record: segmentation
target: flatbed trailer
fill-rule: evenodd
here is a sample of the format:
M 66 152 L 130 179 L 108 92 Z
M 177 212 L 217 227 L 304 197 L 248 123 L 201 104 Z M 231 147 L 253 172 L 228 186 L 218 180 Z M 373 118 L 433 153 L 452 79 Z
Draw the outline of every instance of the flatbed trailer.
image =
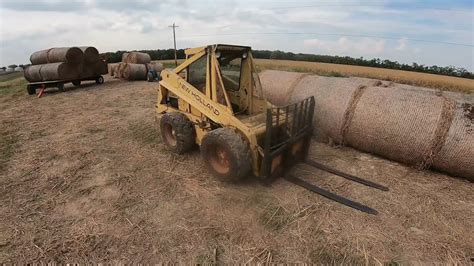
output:
M 98 75 L 92 77 L 76 79 L 61 80 L 49 81 L 36 82 L 28 83 L 26 87 L 28 94 L 31 95 L 36 94 L 36 89 L 41 89 L 41 94 L 47 88 L 53 87 L 57 87 L 60 91 L 64 91 L 64 85 L 68 83 L 72 83 L 75 86 L 80 86 L 82 81 L 94 81 L 97 83 L 95 84 L 100 84 L 104 83 L 104 79 L 102 75 Z

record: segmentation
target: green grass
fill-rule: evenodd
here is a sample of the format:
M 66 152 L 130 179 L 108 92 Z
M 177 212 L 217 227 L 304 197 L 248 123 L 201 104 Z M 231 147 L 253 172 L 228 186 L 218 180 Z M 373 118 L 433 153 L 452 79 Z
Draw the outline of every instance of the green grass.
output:
M 22 76 L 16 76 L 4 77 L 4 75 L 0 75 L 0 96 L 4 96 L 8 95 L 13 96 L 26 95 L 26 86 L 27 82 Z
M 23 72 L 10 72 L 12 73 L 2 74 L 0 76 L 0 82 L 10 81 L 11 80 L 16 79 L 20 77 L 23 77 Z

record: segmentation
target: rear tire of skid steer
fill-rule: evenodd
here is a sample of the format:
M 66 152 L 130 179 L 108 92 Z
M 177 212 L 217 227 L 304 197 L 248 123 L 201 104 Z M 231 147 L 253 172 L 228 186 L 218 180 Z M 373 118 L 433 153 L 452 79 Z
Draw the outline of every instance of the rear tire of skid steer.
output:
M 231 128 L 218 128 L 206 134 L 203 139 L 201 146 L 201 154 L 205 164 L 211 173 L 215 176 L 224 181 L 231 182 L 235 182 L 249 175 L 252 167 L 252 163 L 249 145 L 248 144 L 241 135 Z
M 176 112 L 171 112 L 163 115 L 160 121 L 160 128 L 162 139 L 166 146 L 172 151 L 179 154 L 182 154 L 192 149 L 195 145 L 196 132 L 193 124 L 184 114 Z

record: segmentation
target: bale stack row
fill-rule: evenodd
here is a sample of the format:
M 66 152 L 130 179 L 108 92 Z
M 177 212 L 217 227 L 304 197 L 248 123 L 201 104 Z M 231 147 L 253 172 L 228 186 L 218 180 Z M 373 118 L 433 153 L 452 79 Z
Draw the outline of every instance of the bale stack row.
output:
M 54 81 L 61 80 L 71 80 L 87 78 L 91 78 L 97 76 L 102 75 L 107 73 L 107 64 L 100 59 L 98 50 L 93 47 L 62 47 L 60 48 L 53 48 L 35 52 L 29 57 L 32 65 L 26 68 L 24 72 L 25 78 L 30 82 Z
M 315 96 L 314 131 L 316 140 L 346 145 L 396 161 L 422 168 L 431 168 L 474 181 L 474 97 L 466 95 L 438 91 L 405 85 L 378 82 L 368 79 L 357 78 L 345 79 L 281 71 L 267 70 L 260 74 L 264 95 L 272 102 L 279 105 L 298 101 L 310 96 Z
M 155 70 L 158 74 L 162 71 L 164 67 L 161 63 L 151 62 L 151 58 L 148 54 L 144 53 L 136 52 L 132 52 L 128 53 L 124 53 L 122 56 L 122 63 L 110 64 L 108 65 L 110 75 L 116 78 L 119 78 L 131 81 L 136 80 L 147 80 L 148 70 Z

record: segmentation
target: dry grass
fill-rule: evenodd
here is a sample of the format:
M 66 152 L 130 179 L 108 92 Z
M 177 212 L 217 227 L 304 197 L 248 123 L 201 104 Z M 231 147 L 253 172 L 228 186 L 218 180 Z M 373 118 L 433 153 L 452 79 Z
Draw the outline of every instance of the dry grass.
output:
M 154 106 L 156 98 L 156 83 L 122 81 L 107 79 L 105 85 L 84 85 L 77 89 L 67 86 L 65 93 L 49 92 L 41 99 L 26 94 L 13 98 L 8 95 L 0 96 L 4 100 L 0 109 L 2 166 L 0 172 L 0 262 L 114 262 L 145 263 L 172 262 L 186 264 L 203 263 L 266 263 L 303 262 L 323 264 L 379 264 L 397 262 L 405 264 L 434 263 L 467 264 L 474 253 L 474 240 L 470 230 L 474 227 L 473 188 L 472 183 L 431 172 L 421 172 L 346 148 L 335 149 L 319 143 L 312 143 L 311 158 L 389 186 L 389 193 L 366 188 L 319 171 L 312 172 L 304 168 L 295 169 L 295 174 L 336 192 L 378 209 L 381 215 L 371 216 L 342 206 L 281 180 L 266 186 L 253 179 L 234 185 L 220 183 L 206 171 L 197 150 L 180 156 L 168 152 L 158 137 L 154 116 Z
M 379 68 L 323 63 L 298 61 L 282 60 L 256 59 L 257 66 L 261 70 L 268 69 L 283 70 L 301 72 L 308 72 L 326 76 L 333 76 L 337 77 L 348 76 L 364 77 L 392 81 L 405 84 L 413 85 L 467 93 L 474 93 L 474 80 L 440 75 L 397 70 Z M 171 68 L 175 65 L 173 60 L 164 60 L 159 62 L 164 63 L 166 67 Z

